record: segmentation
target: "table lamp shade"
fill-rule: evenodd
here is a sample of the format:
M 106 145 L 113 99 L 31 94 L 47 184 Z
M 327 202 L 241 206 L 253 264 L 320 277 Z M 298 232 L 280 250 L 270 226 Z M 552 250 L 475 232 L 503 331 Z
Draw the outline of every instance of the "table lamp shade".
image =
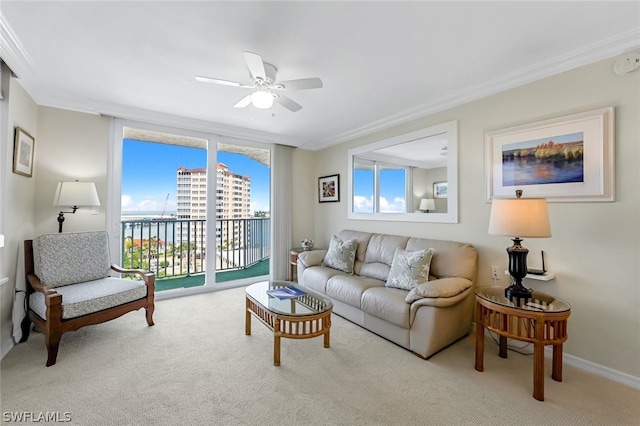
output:
M 434 199 L 430 199 L 425 198 L 421 199 L 420 204 L 418 209 L 422 211 L 436 210 L 435 209 L 435 203 Z
M 538 198 L 518 198 L 514 199 L 494 199 L 492 203 L 488 233 L 492 235 L 502 235 L 514 237 L 525 237 L 529 238 L 544 237 L 551 237 L 551 232 L 546 200 Z
M 82 182 L 75 181 L 71 182 L 59 182 L 54 196 L 53 203 L 54 206 L 66 206 L 70 207 L 75 206 L 100 206 L 100 203 L 96 188 L 95 183 L 91 182 Z

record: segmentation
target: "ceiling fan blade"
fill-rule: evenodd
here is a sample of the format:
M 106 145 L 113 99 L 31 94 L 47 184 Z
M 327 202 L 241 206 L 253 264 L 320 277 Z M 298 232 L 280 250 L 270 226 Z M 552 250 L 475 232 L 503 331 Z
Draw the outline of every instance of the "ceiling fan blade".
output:
M 323 86 L 322 80 L 319 78 L 304 78 L 306 79 L 301 79 L 285 81 L 279 82 L 279 84 L 283 85 L 284 89 L 299 90 L 322 88 Z
M 208 77 L 200 76 L 196 76 L 195 78 L 196 80 L 201 82 L 212 83 L 236 87 L 248 88 L 252 88 L 254 86 L 250 85 L 244 84 L 237 82 L 220 79 Z
M 243 108 L 249 105 L 252 102 L 251 93 L 243 98 L 234 105 L 235 108 Z
M 260 55 L 250 52 L 245 51 L 244 55 L 247 66 L 252 76 L 257 79 L 258 78 L 266 81 L 266 76 L 264 64 L 262 59 Z
M 296 112 L 303 108 L 302 107 L 302 106 L 292 100 L 284 95 L 279 94 L 275 97 L 275 101 L 277 102 L 286 108 L 293 112 Z

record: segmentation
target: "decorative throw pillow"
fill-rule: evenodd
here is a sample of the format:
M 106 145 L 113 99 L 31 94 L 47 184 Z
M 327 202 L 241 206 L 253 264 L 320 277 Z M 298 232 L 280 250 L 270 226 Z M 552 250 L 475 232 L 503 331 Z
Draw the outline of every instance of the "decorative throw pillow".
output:
M 413 289 L 420 284 L 428 281 L 431 260 L 434 252 L 433 248 L 410 252 L 396 247 L 391 267 L 385 286 L 409 290 Z
M 357 240 L 355 239 L 345 241 L 334 235 L 332 235 L 330 242 L 329 248 L 325 256 L 322 265 L 345 272 L 349 274 L 354 274 L 354 265 L 357 246 Z

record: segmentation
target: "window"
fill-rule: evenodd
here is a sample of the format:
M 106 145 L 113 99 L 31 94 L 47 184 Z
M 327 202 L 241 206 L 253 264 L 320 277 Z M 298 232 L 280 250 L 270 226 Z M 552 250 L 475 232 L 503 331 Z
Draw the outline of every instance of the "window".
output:
M 411 172 L 410 168 L 362 158 L 354 157 L 353 171 L 354 169 L 353 206 L 354 212 L 361 213 L 405 213 L 407 209 L 407 194 L 410 194 L 412 189 L 409 177 Z

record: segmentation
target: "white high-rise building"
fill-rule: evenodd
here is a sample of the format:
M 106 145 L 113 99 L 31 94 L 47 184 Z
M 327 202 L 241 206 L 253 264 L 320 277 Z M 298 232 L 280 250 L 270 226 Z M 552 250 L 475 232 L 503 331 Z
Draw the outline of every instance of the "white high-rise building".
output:
M 251 217 L 250 190 L 251 190 L 250 177 L 234 173 L 224 164 L 218 162 L 216 174 L 216 244 L 225 247 L 237 248 L 241 246 L 245 236 L 243 221 L 234 219 L 245 219 Z M 177 220 L 190 219 L 189 225 L 183 224 L 177 230 L 179 239 L 182 243 L 186 242 L 195 243 L 197 247 L 206 247 L 206 214 L 207 172 L 206 168 L 188 169 L 182 167 L 177 170 Z

